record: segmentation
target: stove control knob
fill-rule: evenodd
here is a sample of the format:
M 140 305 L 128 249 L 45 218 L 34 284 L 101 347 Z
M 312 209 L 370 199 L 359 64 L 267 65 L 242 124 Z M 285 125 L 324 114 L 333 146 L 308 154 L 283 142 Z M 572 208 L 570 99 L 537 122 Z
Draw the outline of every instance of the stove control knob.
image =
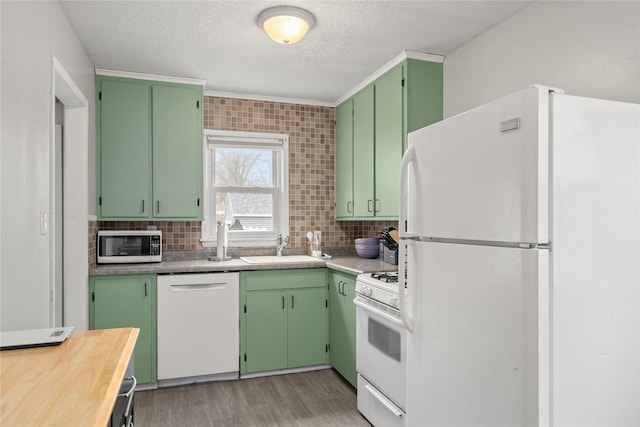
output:
M 362 289 L 363 294 L 370 297 L 372 294 L 372 290 L 370 286 L 365 285 Z
M 398 308 L 399 300 L 397 296 L 390 298 L 390 305 L 395 308 Z

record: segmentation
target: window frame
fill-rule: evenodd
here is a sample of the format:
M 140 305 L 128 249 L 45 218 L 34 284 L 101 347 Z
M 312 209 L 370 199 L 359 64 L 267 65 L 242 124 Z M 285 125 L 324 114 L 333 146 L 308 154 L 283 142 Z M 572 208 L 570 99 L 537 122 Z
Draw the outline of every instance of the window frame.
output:
M 203 212 L 204 218 L 201 229 L 201 242 L 204 247 L 217 247 L 217 233 L 215 219 L 215 203 L 214 199 L 213 152 L 209 146 L 270 149 L 280 153 L 276 158 L 273 166 L 276 170 L 274 174 L 274 180 L 273 231 L 243 231 L 241 235 L 228 231 L 228 247 L 255 247 L 272 246 L 276 244 L 278 234 L 289 235 L 289 185 L 288 181 L 289 169 L 289 135 L 285 134 L 254 132 L 229 131 L 205 129 L 204 134 L 203 152 L 204 164 L 204 201 Z

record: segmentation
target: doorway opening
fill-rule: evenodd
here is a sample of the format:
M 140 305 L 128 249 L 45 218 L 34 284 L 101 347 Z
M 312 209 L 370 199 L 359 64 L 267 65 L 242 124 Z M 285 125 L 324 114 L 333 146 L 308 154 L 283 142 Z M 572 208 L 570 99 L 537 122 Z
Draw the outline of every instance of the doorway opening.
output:
M 49 201 L 50 222 L 49 249 L 50 287 L 49 320 L 50 326 L 73 326 L 79 330 L 88 329 L 88 285 L 88 168 L 89 122 L 89 102 L 69 75 L 56 58 L 52 56 L 52 74 L 50 154 L 50 178 Z
M 55 137 L 54 162 L 55 166 L 54 175 L 54 187 L 53 208 L 51 212 L 51 218 L 53 222 L 52 238 L 54 247 L 54 263 L 55 277 L 52 294 L 54 314 L 54 327 L 64 326 L 64 220 L 64 155 L 63 134 L 64 112 L 64 105 L 56 96 L 55 101 Z

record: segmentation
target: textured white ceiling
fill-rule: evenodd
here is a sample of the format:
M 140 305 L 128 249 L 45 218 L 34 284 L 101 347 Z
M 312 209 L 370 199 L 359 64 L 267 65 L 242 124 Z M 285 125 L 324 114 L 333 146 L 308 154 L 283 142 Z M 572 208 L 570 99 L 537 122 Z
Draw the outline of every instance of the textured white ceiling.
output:
M 207 1 L 75 1 L 61 1 L 63 9 L 96 68 L 202 79 L 207 81 L 206 90 L 242 94 L 332 103 L 382 66 L 406 50 L 446 55 L 471 39 L 529 6 L 534 1 L 384 1 L 380 0 L 278 1 L 213 0 Z M 281 45 L 270 40 L 255 23 L 256 17 L 263 9 L 281 4 L 300 6 L 310 11 L 317 17 L 317 24 L 301 42 L 293 45 Z

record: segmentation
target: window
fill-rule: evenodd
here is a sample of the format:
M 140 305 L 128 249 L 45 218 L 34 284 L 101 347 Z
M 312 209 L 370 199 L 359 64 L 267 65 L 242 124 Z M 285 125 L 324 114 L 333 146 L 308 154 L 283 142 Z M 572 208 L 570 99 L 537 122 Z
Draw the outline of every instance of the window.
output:
M 278 234 L 288 235 L 289 220 L 288 215 L 288 135 L 210 130 L 205 130 L 205 197 L 204 212 L 205 220 L 202 226 L 202 241 L 204 246 L 216 246 L 216 224 L 223 221 L 229 225 L 228 240 L 229 246 L 274 246 Z

